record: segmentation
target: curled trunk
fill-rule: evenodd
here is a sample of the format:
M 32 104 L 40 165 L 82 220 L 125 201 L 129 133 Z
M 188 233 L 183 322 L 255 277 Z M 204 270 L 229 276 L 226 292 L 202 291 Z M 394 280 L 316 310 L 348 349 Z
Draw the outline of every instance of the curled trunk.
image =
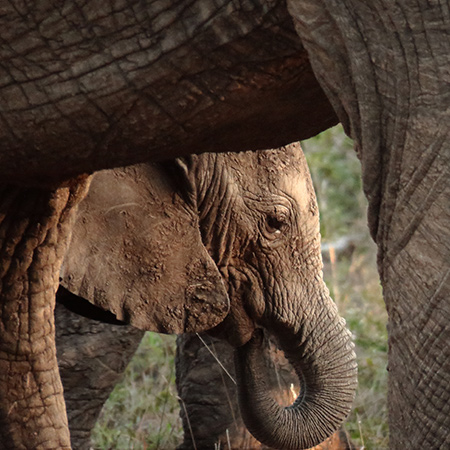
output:
M 319 444 L 332 434 L 349 414 L 357 383 L 357 370 L 354 351 L 349 332 L 345 327 L 345 321 L 338 316 L 336 308 L 329 297 L 325 296 L 320 303 L 322 307 L 321 312 L 315 316 L 320 320 L 303 324 L 298 331 L 287 326 L 269 330 L 276 335 L 280 346 L 299 377 L 301 389 L 299 396 L 291 406 L 283 407 L 268 395 L 264 373 L 264 366 L 261 356 L 262 333 L 257 331 L 249 342 L 236 350 L 235 360 L 239 389 L 239 400 L 243 419 L 250 432 L 259 440 L 270 447 L 286 449 L 306 449 Z

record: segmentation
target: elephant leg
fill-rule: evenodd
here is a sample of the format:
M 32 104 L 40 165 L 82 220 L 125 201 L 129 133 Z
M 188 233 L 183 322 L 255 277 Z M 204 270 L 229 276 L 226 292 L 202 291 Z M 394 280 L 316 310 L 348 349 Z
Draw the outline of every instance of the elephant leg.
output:
M 440 2 L 409 2 L 402 0 L 391 2 L 356 2 L 349 0 L 324 2 L 288 0 L 298 31 L 311 57 L 312 65 L 348 134 L 353 138 L 361 161 L 364 190 L 369 200 L 369 224 L 372 235 L 378 246 L 378 263 L 388 315 L 389 351 L 389 408 L 390 446 L 395 449 L 449 448 L 450 444 L 450 305 L 449 263 L 450 259 L 450 99 L 448 94 L 449 38 L 448 28 L 442 19 L 447 7 Z M 324 35 L 337 37 L 325 42 Z
M 184 334 L 177 337 L 176 372 L 178 394 L 180 398 L 181 414 L 184 431 L 184 441 L 178 448 L 179 450 L 204 449 L 214 448 L 219 444 L 220 448 L 245 449 L 269 448 L 260 443 L 247 431 L 240 414 L 236 386 L 231 378 L 235 379 L 234 358 L 234 350 L 227 342 L 205 335 L 199 336 L 191 334 Z M 282 404 L 290 404 L 298 392 L 298 378 L 283 355 L 271 341 L 265 339 L 265 362 L 273 397 Z M 319 450 L 345 450 L 354 448 L 345 432 L 341 430 L 314 449 Z M 221 360 L 219 364 L 211 352 Z M 223 368 L 231 375 L 229 377 Z
M 0 448 L 5 449 L 53 449 L 70 448 L 70 442 L 63 396 L 56 358 L 53 311 L 60 267 L 70 233 L 75 207 L 87 192 L 88 178 L 73 181 L 62 187 L 46 190 L 5 186 L 0 188 L 0 401 Z
M 389 393 L 391 438 L 390 442 L 393 448 L 406 448 L 406 444 L 412 444 L 412 448 L 450 448 L 450 271 L 450 212 L 449 208 L 450 190 L 450 163 L 449 159 L 444 170 L 432 166 L 422 181 L 432 177 L 435 182 L 418 187 L 412 180 L 406 201 L 398 208 L 390 223 L 389 232 L 383 241 L 379 261 L 385 299 L 389 316 L 388 326 L 389 336 Z
M 178 394 L 180 399 L 181 413 L 184 431 L 184 442 L 179 446 L 179 450 L 214 448 L 220 441 L 220 448 L 228 448 L 229 441 L 232 448 L 259 448 L 258 443 L 246 429 L 240 416 L 235 385 L 208 350 L 205 344 L 219 357 L 221 362 L 234 380 L 235 378 L 232 347 L 225 341 L 205 335 L 201 335 L 205 345 L 196 334 L 185 334 L 177 336 L 176 368 L 176 379 Z
M 103 406 L 115 386 L 122 376 L 125 369 L 138 347 L 145 332 L 129 326 L 106 323 L 88 318 L 75 313 L 66 308 L 59 300 L 65 300 L 69 297 L 75 300 L 80 298 L 61 288 L 57 292 L 57 301 L 55 311 L 57 353 L 69 424 L 72 448 L 79 450 L 88 450 L 91 446 L 90 439 L 91 433 Z

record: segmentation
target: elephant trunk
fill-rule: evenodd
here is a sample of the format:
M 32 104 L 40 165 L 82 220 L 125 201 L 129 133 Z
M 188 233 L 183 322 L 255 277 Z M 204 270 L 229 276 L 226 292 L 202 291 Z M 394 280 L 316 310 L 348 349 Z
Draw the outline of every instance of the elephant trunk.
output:
M 270 396 L 264 375 L 266 370 L 261 352 L 262 336 L 261 330 L 257 330 L 249 342 L 235 351 L 235 359 L 241 414 L 248 429 L 259 441 L 273 448 L 288 449 L 306 449 L 317 445 L 322 442 L 334 432 L 349 414 L 357 385 L 357 373 L 356 358 L 350 332 L 346 329 L 344 319 L 340 318 L 335 305 L 327 293 L 319 297 L 315 310 L 313 323 L 309 318 L 299 326 L 285 324 L 267 327 L 277 338 L 280 346 L 299 377 L 301 391 L 298 397 L 291 406 L 282 407 Z

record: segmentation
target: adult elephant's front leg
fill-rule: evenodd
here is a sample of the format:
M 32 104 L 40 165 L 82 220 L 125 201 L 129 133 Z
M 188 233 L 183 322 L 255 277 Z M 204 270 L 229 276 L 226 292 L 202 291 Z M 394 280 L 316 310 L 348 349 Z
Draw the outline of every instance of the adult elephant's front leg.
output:
M 0 188 L 0 409 L 0 447 L 4 449 L 71 448 L 64 403 L 56 358 L 54 335 L 54 296 L 58 283 L 60 267 L 70 232 L 71 219 L 76 205 L 84 196 L 88 182 L 84 179 L 74 181 L 63 187 L 46 190 L 5 186 Z
M 378 261 L 385 300 L 389 315 L 389 403 L 390 447 L 396 449 L 448 448 L 450 444 L 449 386 L 450 382 L 450 271 L 450 209 L 450 99 L 448 95 L 448 77 L 450 36 L 448 32 L 449 24 L 444 3 L 436 1 L 355 2 L 350 0 L 322 2 L 289 0 L 290 6 L 297 28 L 310 55 L 313 67 L 346 130 L 354 140 L 361 160 L 364 189 L 369 201 L 369 221 L 371 232 L 379 248 Z
M 410 448 L 450 448 L 450 388 L 450 234 L 449 230 L 450 218 L 449 200 L 450 196 L 450 167 L 448 157 L 443 168 L 439 162 L 429 164 L 431 150 L 422 154 L 421 163 L 413 170 L 416 174 L 403 191 L 390 221 L 383 225 L 384 239 L 380 242 L 379 263 L 385 299 L 389 315 L 388 329 L 389 335 L 389 385 L 391 441 L 392 448 L 404 448 L 411 443 Z M 417 179 L 420 171 L 422 180 L 420 186 Z

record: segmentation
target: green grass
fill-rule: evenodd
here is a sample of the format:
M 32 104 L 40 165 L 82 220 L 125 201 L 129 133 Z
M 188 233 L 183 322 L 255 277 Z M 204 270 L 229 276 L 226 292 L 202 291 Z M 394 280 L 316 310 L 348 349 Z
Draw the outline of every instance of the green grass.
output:
M 333 259 L 325 258 L 324 275 L 329 288 L 354 337 L 359 367 L 359 385 L 353 410 L 345 426 L 355 444 L 366 449 L 383 449 L 388 447 L 387 410 L 386 406 L 387 364 L 387 337 L 386 328 L 387 318 L 375 263 L 376 248 L 368 235 L 366 223 L 366 201 L 361 191 L 360 168 L 350 140 L 344 136 L 340 128 L 336 127 L 303 144 L 317 193 L 321 218 L 321 229 L 324 242 L 333 242 L 343 236 L 353 236 L 356 243 L 355 249 Z M 181 441 L 182 433 L 174 377 L 175 337 L 147 333 L 137 353 L 127 369 L 123 382 L 117 386 L 104 408 L 99 422 L 94 431 L 95 449 L 173 449 Z

